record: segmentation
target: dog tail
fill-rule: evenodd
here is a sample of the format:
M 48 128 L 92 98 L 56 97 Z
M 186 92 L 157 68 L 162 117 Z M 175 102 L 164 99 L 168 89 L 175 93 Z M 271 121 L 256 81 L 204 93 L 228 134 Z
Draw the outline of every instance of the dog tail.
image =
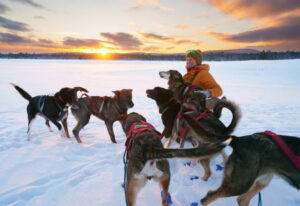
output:
M 190 129 L 194 131 L 197 134 L 203 139 L 209 142 L 222 142 L 230 138 L 232 136 L 226 135 L 222 135 L 212 132 L 214 131 L 209 130 L 203 125 L 198 122 L 194 117 L 188 114 L 184 113 L 183 112 L 182 118 L 187 122 L 190 127 Z M 205 134 L 207 135 L 202 135 Z
M 239 122 L 241 118 L 241 111 L 238 105 L 233 102 L 229 100 L 223 99 L 225 100 L 222 100 L 215 106 L 213 110 L 214 110 L 214 115 L 219 118 L 220 118 L 221 114 L 223 108 L 226 108 L 232 112 L 232 120 L 229 126 L 228 126 L 223 134 L 226 135 L 230 135 L 234 130 Z
M 147 152 L 147 156 L 146 156 L 148 160 L 153 159 L 159 159 L 178 158 L 197 158 L 202 159 L 206 158 L 211 155 L 215 154 L 219 152 L 225 147 L 230 144 L 231 140 L 231 138 L 230 137 L 227 141 L 215 144 L 211 146 L 204 146 L 196 148 L 190 149 L 153 149 Z
M 24 90 L 18 86 L 12 83 L 10 83 L 21 95 L 22 97 L 29 101 L 32 99 L 31 95 L 30 95 Z

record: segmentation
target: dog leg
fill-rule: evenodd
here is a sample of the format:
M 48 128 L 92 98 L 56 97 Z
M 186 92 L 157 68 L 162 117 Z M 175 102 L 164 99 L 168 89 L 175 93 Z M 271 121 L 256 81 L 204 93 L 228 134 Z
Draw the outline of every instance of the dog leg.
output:
M 30 140 L 31 130 L 30 132 L 33 123 L 35 119 L 35 117 L 28 116 L 29 121 L 28 124 L 27 136 L 27 140 L 30 141 Z
M 223 165 L 225 165 L 228 159 L 228 157 L 224 150 L 222 150 L 221 154 L 223 158 Z
M 173 141 L 172 139 L 174 138 L 171 136 L 168 141 L 166 148 L 169 148 Z
M 127 182 L 126 187 L 126 194 L 128 206 L 134 206 L 137 194 L 140 188 L 141 188 L 145 185 L 147 180 L 145 176 L 143 179 L 138 178 L 140 179 L 134 178 L 133 177 L 129 179 L 131 180 Z
M 211 175 L 210 163 L 210 159 L 208 158 L 204 159 L 201 159 L 200 162 L 202 166 L 204 169 L 204 174 L 201 178 L 202 180 L 207 181 L 208 179 Z
M 79 136 L 79 131 L 80 131 L 82 126 L 81 122 L 77 122 L 77 123 L 73 130 L 72 129 L 73 134 L 75 137 L 78 143 L 82 143 L 82 142 Z
M 191 164 L 193 166 L 195 166 L 197 164 L 198 160 L 199 159 L 192 159 Z M 199 147 L 195 144 L 193 144 L 193 147 L 195 148 Z
M 56 119 L 50 118 L 49 120 L 57 127 L 60 132 L 62 137 L 64 137 L 64 130 L 62 128 L 61 124 L 56 121 Z
M 226 197 L 242 195 L 244 193 L 248 191 L 255 181 L 256 177 L 259 168 L 258 164 L 254 164 L 256 161 L 257 157 L 247 158 L 248 162 L 241 163 L 240 157 L 234 151 L 230 157 L 225 167 L 224 173 L 224 177 L 223 181 L 221 185 L 218 189 L 213 191 L 209 191 L 205 197 L 201 201 L 204 206 L 206 206 L 210 203 L 219 198 Z
M 106 126 L 109 134 L 110 136 L 110 138 L 113 143 L 117 143 L 115 139 L 115 136 L 113 130 L 113 122 L 111 122 L 105 121 Z
M 172 132 L 172 134 L 169 138 L 169 140 L 167 144 L 166 148 L 169 148 L 173 142 L 177 137 L 177 131 L 176 127 L 173 127 Z
M 184 138 L 180 138 L 180 148 L 181 150 L 184 146 Z
M 67 124 L 68 110 L 62 120 L 63 127 L 66 135 L 66 137 L 70 139 L 70 137 Z
M 252 198 L 257 194 L 263 189 L 268 186 L 271 181 L 273 177 L 273 174 L 269 174 L 271 173 L 267 174 L 266 174 L 259 177 L 257 179 L 248 192 L 245 193 L 241 195 L 237 198 L 237 203 L 238 201 L 239 206 L 248 206 Z
M 53 131 L 50 126 L 49 121 L 47 118 L 45 123 L 48 128 L 50 132 L 54 132 Z
M 163 191 L 162 190 L 163 194 L 162 205 L 165 206 L 169 206 L 168 195 L 168 190 L 170 182 L 170 175 L 168 174 L 163 175 L 161 178 L 160 176 L 159 182 L 161 186 Z
M 73 129 L 72 131 L 78 143 L 82 143 L 82 141 L 80 137 L 79 138 L 79 133 L 82 128 L 83 127 L 88 124 L 88 123 L 90 119 L 91 114 L 87 113 L 86 111 L 82 109 L 82 110 L 76 113 L 72 111 L 72 112 L 74 116 L 77 120 L 77 124 L 76 125 Z M 82 114 L 78 113 L 81 112 L 82 112 Z

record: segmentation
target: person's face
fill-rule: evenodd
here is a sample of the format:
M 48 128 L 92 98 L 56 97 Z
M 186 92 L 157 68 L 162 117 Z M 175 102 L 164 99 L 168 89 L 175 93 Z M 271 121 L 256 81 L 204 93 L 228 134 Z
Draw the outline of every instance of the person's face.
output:
M 196 61 L 191 57 L 187 57 L 186 60 L 186 68 L 188 69 L 192 68 L 197 65 Z

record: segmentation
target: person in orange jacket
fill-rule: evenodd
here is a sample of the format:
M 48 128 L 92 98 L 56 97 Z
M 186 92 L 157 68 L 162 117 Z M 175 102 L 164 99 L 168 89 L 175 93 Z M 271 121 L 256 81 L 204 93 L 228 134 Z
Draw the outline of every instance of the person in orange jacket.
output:
M 214 98 L 218 97 L 222 95 L 222 90 L 220 86 L 209 72 L 210 68 L 208 64 L 202 64 L 203 56 L 201 50 L 190 50 L 186 52 L 186 66 L 187 72 L 184 76 L 184 79 L 186 83 L 190 83 L 191 85 L 196 86 L 202 89 L 201 93 L 203 93 L 206 97 L 207 98 Z

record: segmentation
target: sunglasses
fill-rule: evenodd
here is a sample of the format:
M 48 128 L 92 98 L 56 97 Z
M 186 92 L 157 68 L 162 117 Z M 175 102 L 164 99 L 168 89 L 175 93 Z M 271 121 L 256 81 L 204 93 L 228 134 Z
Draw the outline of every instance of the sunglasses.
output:
M 190 50 L 186 51 L 186 54 L 196 54 L 198 53 L 194 50 Z
M 186 55 L 191 54 L 196 54 L 202 61 L 202 55 L 200 54 L 198 54 L 200 53 L 195 50 L 188 50 L 186 53 Z

